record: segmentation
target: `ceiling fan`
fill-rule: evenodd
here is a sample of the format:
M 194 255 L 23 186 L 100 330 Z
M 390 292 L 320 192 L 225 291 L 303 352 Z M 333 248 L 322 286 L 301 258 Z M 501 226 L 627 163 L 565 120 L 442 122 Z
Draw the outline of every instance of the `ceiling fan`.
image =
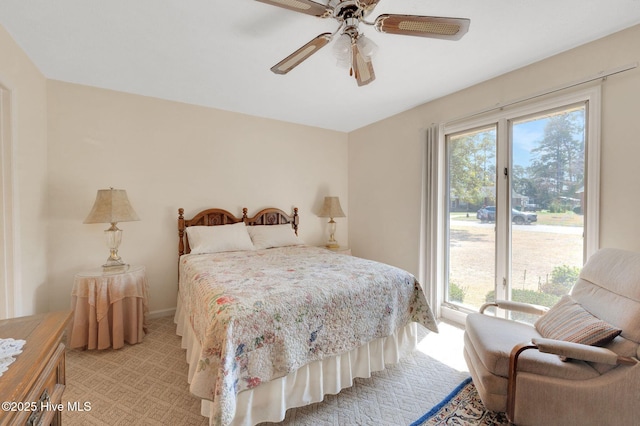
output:
M 322 18 L 332 17 L 338 21 L 340 27 L 333 33 L 324 33 L 317 36 L 275 65 L 270 70 L 277 74 L 286 74 L 313 54 L 333 40 L 337 33 L 341 33 L 335 47 L 339 62 L 346 62 L 350 67 L 350 74 L 356 78 L 359 87 L 370 83 L 375 79 L 371 58 L 375 45 L 360 32 L 358 27 L 360 23 L 373 26 L 380 32 L 384 33 L 425 37 L 450 40 L 458 40 L 467 32 L 470 24 L 470 19 L 394 14 L 381 14 L 372 23 L 364 19 L 373 11 L 380 0 L 329 0 L 326 5 L 310 0 L 256 0 L 264 3 Z

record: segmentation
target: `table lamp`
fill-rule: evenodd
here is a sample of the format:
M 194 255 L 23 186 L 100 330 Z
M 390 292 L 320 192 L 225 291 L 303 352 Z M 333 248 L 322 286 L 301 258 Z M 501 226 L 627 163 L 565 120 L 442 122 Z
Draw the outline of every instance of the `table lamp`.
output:
M 335 239 L 336 225 L 334 218 L 339 217 L 346 217 L 340 205 L 339 197 L 328 196 L 324 198 L 324 202 L 321 210 L 318 217 L 330 217 L 329 225 L 329 229 L 330 235 L 329 240 L 326 247 L 330 249 L 337 249 L 340 247 Z
M 98 190 L 95 202 L 92 209 L 87 217 L 84 221 L 85 224 L 100 223 L 110 223 L 111 227 L 104 231 L 107 245 L 110 250 L 110 255 L 102 268 L 106 269 L 126 266 L 118 254 L 118 248 L 121 242 L 122 236 L 122 231 L 115 225 L 119 222 L 134 221 L 140 220 L 130 203 L 125 190 L 121 190 L 111 188 Z

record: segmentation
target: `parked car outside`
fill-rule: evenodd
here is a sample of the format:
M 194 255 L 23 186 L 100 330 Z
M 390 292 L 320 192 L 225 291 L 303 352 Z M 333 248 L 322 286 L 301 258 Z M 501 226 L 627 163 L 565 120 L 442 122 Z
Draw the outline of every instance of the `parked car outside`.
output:
M 518 225 L 526 224 L 530 224 L 537 221 L 537 214 L 533 213 L 526 212 L 522 212 L 512 208 L 511 214 L 511 218 L 512 222 Z M 477 217 L 482 223 L 489 222 L 495 222 L 495 213 L 496 211 L 495 206 L 487 206 L 477 211 Z
M 478 219 L 480 219 L 482 223 L 487 222 L 491 222 L 495 221 L 495 206 L 486 206 L 478 210 L 477 215 Z

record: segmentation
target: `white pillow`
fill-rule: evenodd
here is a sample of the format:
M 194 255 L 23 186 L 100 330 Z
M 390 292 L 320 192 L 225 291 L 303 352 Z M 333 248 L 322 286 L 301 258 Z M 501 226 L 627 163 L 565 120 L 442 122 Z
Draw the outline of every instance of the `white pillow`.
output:
M 255 249 L 262 249 L 305 244 L 302 240 L 295 235 L 295 233 L 290 224 L 283 224 L 281 225 L 269 225 L 247 226 L 247 229 L 253 243 Z
M 229 251 L 254 250 L 253 244 L 247 231 L 247 227 L 243 221 L 235 224 L 214 226 L 197 226 L 187 227 L 186 231 L 191 251 L 191 254 L 196 254 L 213 253 Z

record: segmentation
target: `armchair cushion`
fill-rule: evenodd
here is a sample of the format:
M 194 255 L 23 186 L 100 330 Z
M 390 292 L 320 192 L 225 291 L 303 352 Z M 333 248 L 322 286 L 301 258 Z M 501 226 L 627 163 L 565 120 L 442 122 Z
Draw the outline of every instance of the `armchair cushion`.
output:
M 606 344 L 611 341 L 621 333 L 621 330 L 594 316 L 577 303 L 577 302 L 567 295 L 562 298 L 559 302 L 550 309 L 548 313 L 540 317 L 535 323 L 535 327 L 541 335 L 546 338 L 597 346 Z
M 466 337 L 473 348 L 484 368 L 489 372 L 497 376 L 508 378 L 510 352 L 514 346 L 523 343 L 528 343 L 532 339 L 542 337 L 533 326 L 519 322 L 477 313 L 468 314 L 466 325 Z M 543 353 L 536 351 L 525 351 L 520 358 L 519 370 L 540 375 L 575 380 L 584 380 L 597 377 L 599 373 L 587 362 L 579 361 L 568 363 L 562 362 L 557 355 Z

